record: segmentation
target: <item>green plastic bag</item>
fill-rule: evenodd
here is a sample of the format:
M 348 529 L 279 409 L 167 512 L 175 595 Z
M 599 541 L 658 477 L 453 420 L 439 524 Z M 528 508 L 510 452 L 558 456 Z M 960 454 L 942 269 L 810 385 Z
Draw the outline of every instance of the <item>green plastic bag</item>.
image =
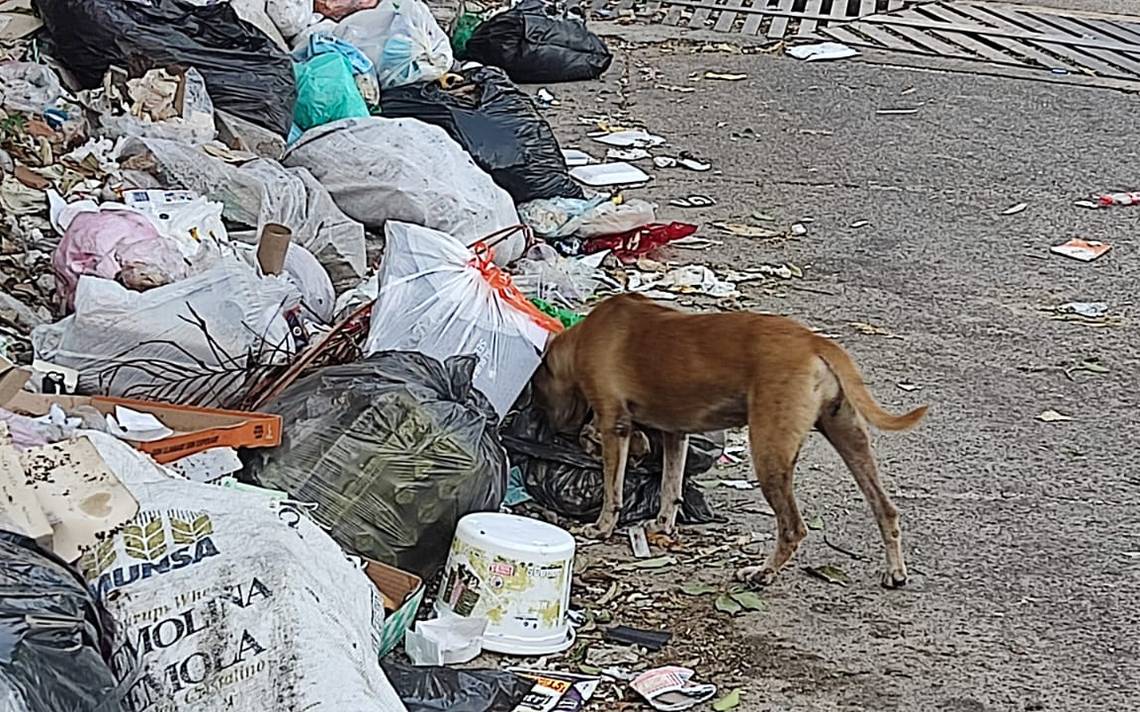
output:
M 368 116 L 369 110 L 357 86 L 350 63 L 341 53 L 329 52 L 317 55 L 305 62 L 294 64 L 294 69 L 298 94 L 294 112 L 294 122 L 302 131 L 341 119 Z

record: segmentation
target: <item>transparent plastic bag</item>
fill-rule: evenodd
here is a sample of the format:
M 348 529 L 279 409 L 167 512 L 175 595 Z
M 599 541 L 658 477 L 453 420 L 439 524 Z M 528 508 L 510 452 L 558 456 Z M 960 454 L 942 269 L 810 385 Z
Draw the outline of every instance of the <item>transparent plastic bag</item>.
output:
M 514 282 L 523 293 L 532 298 L 537 298 L 547 302 L 579 306 L 598 289 L 597 268 L 581 260 L 564 257 L 547 243 L 537 243 L 514 266 Z
M 283 490 L 299 501 L 315 502 L 314 518 L 342 545 L 356 553 L 430 578 L 444 563 L 458 519 L 471 512 L 497 510 L 506 487 L 507 459 L 495 431 L 496 415 L 486 398 L 472 386 L 475 357 L 454 357 L 442 363 L 419 353 L 384 352 L 355 363 L 329 367 L 305 377 L 284 391 L 269 409 L 283 418 L 283 443 L 277 448 L 254 452 L 251 467 L 255 481 L 263 486 Z
M 37 358 L 80 371 L 79 392 L 166 401 L 192 405 L 225 407 L 238 402 L 249 384 L 265 374 L 261 369 L 290 361 L 296 349 L 285 313 L 301 302 L 296 289 L 285 279 L 259 277 L 253 268 L 237 260 L 227 260 L 200 274 L 141 293 L 132 292 L 112 281 L 82 276 L 75 295 L 75 314 L 58 322 L 36 328 L 31 336 Z
M 197 70 L 191 68 L 186 71 L 183 86 L 184 95 L 181 114 L 162 120 L 152 120 L 148 117 L 129 114 L 114 116 L 109 110 L 101 113 L 98 120 L 102 128 L 102 134 L 110 138 L 133 137 L 151 137 L 178 141 L 190 144 L 202 144 L 214 140 L 217 134 L 214 118 L 214 107 L 207 90 L 204 78 Z M 159 73 L 166 75 L 165 70 L 152 70 L 141 80 L 134 80 L 140 92 L 144 90 L 137 84 Z M 144 97 L 136 101 L 145 101 Z
M 550 317 L 527 313 L 511 302 L 488 279 L 478 265 L 478 255 L 450 235 L 420 226 L 389 221 L 385 229 L 387 243 L 379 280 L 379 296 L 372 312 L 370 331 L 364 347 L 366 355 L 387 350 L 416 351 L 441 360 L 460 354 L 473 354 L 479 359 L 474 374 L 474 386 L 488 397 L 502 419 L 541 362 L 541 353 L 552 330 L 560 330 L 560 325 L 550 325 Z
M 52 104 L 61 96 L 61 87 L 60 80 L 52 70 L 45 65 L 26 62 L 0 62 L 0 107 L 12 111 L 39 113 Z
M 333 34 L 361 49 L 374 63 L 381 90 L 414 83 L 434 81 L 450 70 L 454 61 L 449 38 L 436 21 L 428 7 L 420 0 L 382 0 L 377 7 L 354 12 L 339 23 Z
M 474 163 L 473 158 L 440 128 L 415 120 L 373 117 L 338 121 L 307 131 L 285 156 L 284 165 L 308 169 L 346 214 L 373 229 L 382 229 L 388 220 L 412 223 L 443 231 L 469 245 L 493 233 L 518 224 L 518 217 L 511 197 Z M 525 248 L 525 238 L 519 233 L 494 246 L 494 261 L 502 266 L 520 257 Z

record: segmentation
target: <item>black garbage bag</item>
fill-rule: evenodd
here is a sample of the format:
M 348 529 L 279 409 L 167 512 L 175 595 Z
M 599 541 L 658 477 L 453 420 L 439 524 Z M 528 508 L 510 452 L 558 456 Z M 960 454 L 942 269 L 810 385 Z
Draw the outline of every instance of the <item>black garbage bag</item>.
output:
M 325 368 L 289 386 L 269 409 L 283 417 L 283 443 L 277 448 L 253 453 L 247 470 L 257 484 L 286 491 L 297 501 L 317 503 L 313 515 L 343 547 L 358 554 L 430 578 L 444 564 L 458 520 L 470 512 L 498 510 L 506 488 L 507 457 L 496 433 L 497 416 L 488 399 L 471 385 L 477 357 L 469 355 L 453 357 L 443 364 L 419 353 L 382 352 L 356 363 Z
M 479 67 L 461 72 L 464 81 L 445 90 L 438 82 L 403 86 L 384 92 L 382 99 L 384 117 L 392 118 L 413 118 L 444 128 L 452 138 L 471 154 L 477 164 L 518 203 L 557 197 L 583 198 L 583 191 L 569 176 L 564 159 L 551 127 L 538 111 L 530 97 L 520 90 L 501 70 L 489 67 Z
M 608 69 L 612 61 L 612 55 L 599 37 L 587 29 L 584 16 L 578 8 L 568 12 L 558 4 L 544 0 L 523 0 L 517 6 L 487 19 L 476 28 L 468 41 L 462 58 L 500 67 L 515 81 L 521 83 L 563 82 L 596 79 Z
M 91 593 L 82 577 L 54 554 L 38 547 L 32 539 L 11 532 L 0 531 L 0 708 L 9 709 L 3 702 L 15 703 L 14 708 L 28 712 L 120 712 L 122 694 L 110 667 L 113 621 Z
M 512 712 L 531 689 L 535 683 L 508 672 L 499 670 L 467 670 L 433 666 L 415 667 L 385 660 L 381 664 L 386 675 L 409 712 Z
M 99 86 L 109 65 L 126 68 L 132 76 L 140 76 L 150 69 L 177 65 L 194 67 L 201 73 L 214 106 L 285 136 L 291 128 L 296 93 L 292 59 L 266 35 L 251 24 L 240 19 L 229 2 L 201 6 L 175 0 L 153 0 L 146 2 L 127 0 L 33 0 L 43 22 L 56 56 L 86 89 Z
M 539 505 L 560 515 L 584 521 L 594 521 L 601 511 L 604 487 L 601 461 L 583 451 L 577 442 L 553 433 L 540 409 L 532 405 L 526 405 L 508 417 L 500 431 L 512 464 L 521 469 L 527 491 Z M 624 483 L 623 504 L 619 524 L 623 526 L 657 516 L 659 508 L 662 470 L 662 444 L 660 434 L 648 430 L 650 451 L 641 461 L 628 463 Z M 723 438 L 719 442 L 711 436 L 693 435 L 689 440 L 679 521 L 690 525 L 721 520 L 711 510 L 701 490 L 692 481 L 692 477 L 710 469 L 723 452 Z

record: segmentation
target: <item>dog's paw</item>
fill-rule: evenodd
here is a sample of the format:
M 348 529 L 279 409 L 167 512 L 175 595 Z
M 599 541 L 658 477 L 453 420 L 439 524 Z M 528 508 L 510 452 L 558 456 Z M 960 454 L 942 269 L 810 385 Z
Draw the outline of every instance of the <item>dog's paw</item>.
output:
M 671 538 L 676 534 L 677 528 L 675 524 L 663 523 L 656 520 L 645 527 L 646 534 L 652 536 L 661 536 Z
M 736 570 L 735 575 L 736 580 L 752 585 L 759 586 L 767 586 L 774 582 L 778 573 L 768 566 L 748 566 Z
M 897 569 L 889 569 L 882 574 L 881 581 L 881 587 L 888 589 L 896 589 L 904 587 L 908 582 L 909 578 L 905 567 L 901 567 Z
M 613 533 L 615 526 L 606 527 L 595 524 L 590 524 L 576 529 L 573 533 L 583 538 L 587 539 L 603 541 L 608 540 Z

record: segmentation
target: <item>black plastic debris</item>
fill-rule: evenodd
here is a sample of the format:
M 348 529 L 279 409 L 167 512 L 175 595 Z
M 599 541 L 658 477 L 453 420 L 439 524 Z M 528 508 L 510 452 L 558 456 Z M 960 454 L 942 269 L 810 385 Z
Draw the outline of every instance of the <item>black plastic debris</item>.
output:
M 99 87 L 107 68 L 113 65 L 126 68 L 132 77 L 142 76 L 148 69 L 179 65 L 196 68 L 202 75 L 215 108 L 229 112 L 285 136 L 291 129 L 296 92 L 292 59 L 258 28 L 240 19 L 229 1 L 202 6 L 176 0 L 133 2 L 129 0 L 34 0 L 55 54 L 85 89 Z
M 3 709 L 15 709 L 27 712 L 120 712 L 122 696 L 110 667 L 112 620 L 91 593 L 82 577 L 57 556 L 38 547 L 32 539 L 11 532 L 0 531 L 0 700 L 15 707 L 0 704 Z
M 495 670 L 467 670 L 435 666 L 413 667 L 385 659 L 381 664 L 386 675 L 409 712 L 512 712 L 533 687 L 534 682 L 505 671 Z
M 612 61 L 612 55 L 602 40 L 588 29 L 580 8 L 565 9 L 561 4 L 542 0 L 524 0 L 516 6 L 489 18 L 474 30 L 464 49 L 463 58 L 502 68 L 516 83 L 564 82 L 596 79 L 608 69 Z
M 283 441 L 279 447 L 250 454 L 249 470 L 257 484 L 290 493 L 297 501 L 318 503 L 312 515 L 348 551 L 430 578 L 444 564 L 459 518 L 474 511 L 497 511 L 506 488 L 507 459 L 495 432 L 498 418 L 488 399 L 471 385 L 476 359 L 473 355 L 455 356 L 442 363 L 416 352 L 381 352 L 355 363 L 324 368 L 288 387 L 268 410 L 283 416 Z
M 520 467 L 527 491 L 539 505 L 560 515 L 584 521 L 593 521 L 601 511 L 604 487 L 601 460 L 583 451 L 577 442 L 552 433 L 541 410 L 532 405 L 527 405 L 507 418 L 501 432 L 512 464 Z M 651 451 L 639 462 L 630 461 L 627 466 L 620 525 L 624 526 L 656 516 L 659 508 L 662 468 L 662 443 L 659 433 L 647 432 Z M 723 442 L 704 435 L 692 435 L 689 440 L 679 521 L 690 525 L 721 520 L 711 510 L 701 490 L 691 481 L 694 476 L 710 469 L 723 452 Z
M 387 118 L 413 118 L 442 127 L 458 143 L 471 154 L 477 164 L 518 203 L 556 197 L 583 198 L 583 190 L 570 177 L 557 141 L 549 124 L 538 111 L 530 97 L 518 88 L 501 70 L 489 67 L 479 67 L 461 72 L 463 81 L 444 88 L 437 82 L 404 86 L 387 91 L 382 95 L 383 115 Z

